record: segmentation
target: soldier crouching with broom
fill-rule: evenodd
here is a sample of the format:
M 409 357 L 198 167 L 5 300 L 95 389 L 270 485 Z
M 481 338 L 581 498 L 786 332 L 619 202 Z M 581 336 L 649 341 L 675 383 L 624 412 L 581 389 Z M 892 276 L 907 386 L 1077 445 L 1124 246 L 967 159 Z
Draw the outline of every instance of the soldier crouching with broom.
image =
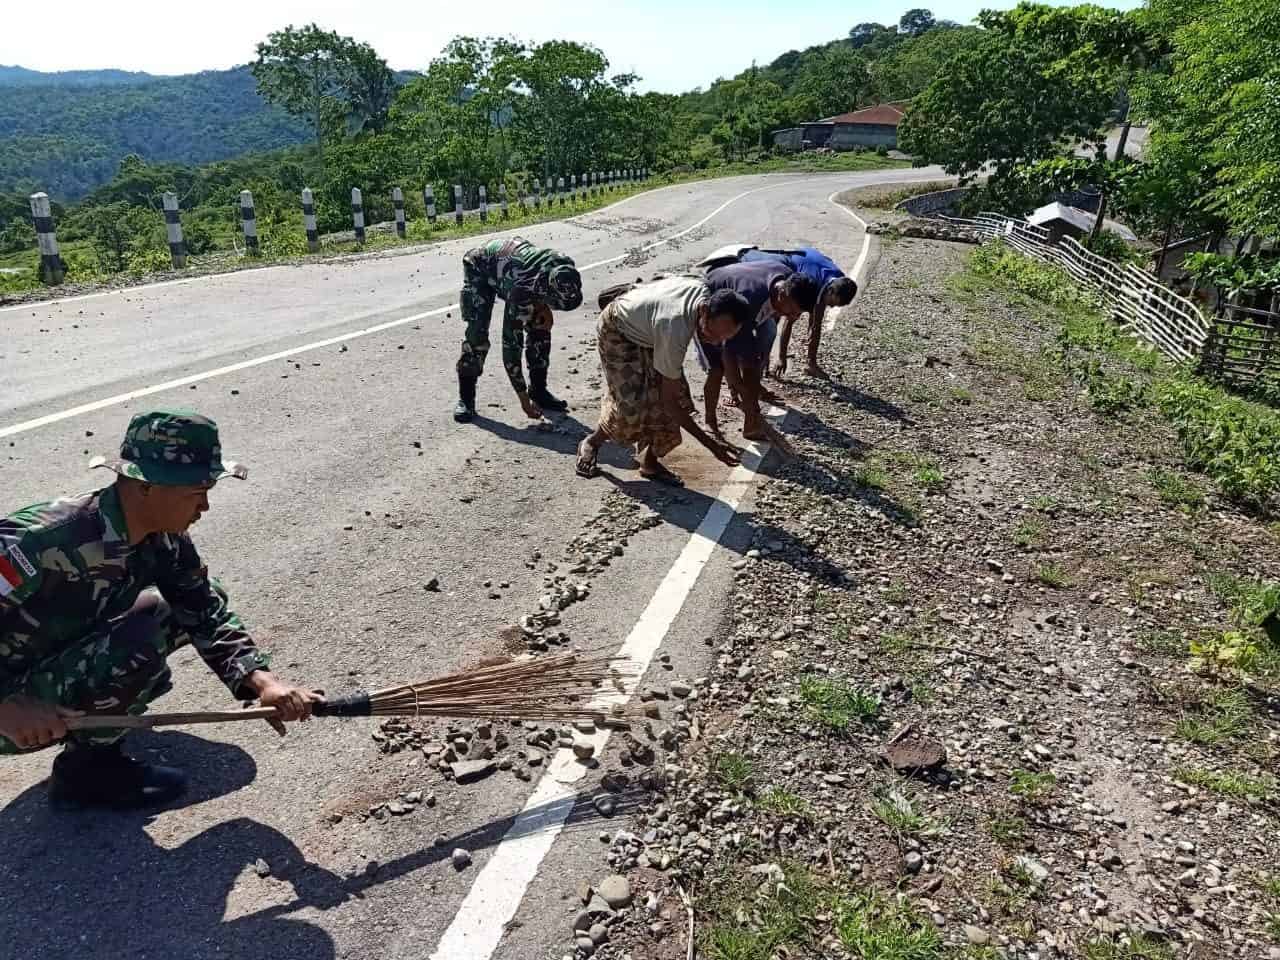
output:
M 244 467 L 222 461 L 216 423 L 188 411 L 160 410 L 132 417 L 118 458 L 95 458 L 90 465 L 109 468 L 119 475 L 112 485 L 91 493 L 30 506 L 0 520 L 0 755 L 36 750 L 65 739 L 64 749 L 53 761 L 49 800 L 56 807 L 108 806 L 129 807 L 168 801 L 182 792 L 187 778 L 177 769 L 142 763 L 121 752 L 121 728 L 69 730 L 74 718 L 86 714 L 141 714 L 149 703 L 172 688 L 167 656 L 189 642 L 237 698 L 275 709 L 270 723 L 283 734 L 283 721 L 307 719 L 321 695 L 278 680 L 229 605 L 224 590 L 210 579 L 186 530 L 209 508 L 208 492 L 222 477 L 246 478 Z

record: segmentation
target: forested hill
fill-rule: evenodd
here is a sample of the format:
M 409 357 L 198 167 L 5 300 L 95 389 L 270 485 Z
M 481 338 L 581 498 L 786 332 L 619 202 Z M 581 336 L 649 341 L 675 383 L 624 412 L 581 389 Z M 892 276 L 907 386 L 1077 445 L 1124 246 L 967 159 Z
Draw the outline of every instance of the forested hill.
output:
M 75 199 L 112 178 L 122 158 L 134 152 L 152 162 L 202 163 L 303 142 L 310 138 L 306 125 L 262 100 L 247 66 L 182 76 L 123 81 L 124 71 L 85 71 L 76 73 L 114 75 L 103 82 L 83 83 L 59 74 L 35 74 L 52 82 L 34 83 L 22 68 L 0 68 L 0 191 L 42 189 L 63 200 Z
M 32 70 L 16 65 L 0 65 L 0 86 L 17 85 L 65 85 L 78 86 L 137 83 L 160 78 L 144 72 L 134 72 L 115 69 L 85 70 L 78 70 L 47 72 Z

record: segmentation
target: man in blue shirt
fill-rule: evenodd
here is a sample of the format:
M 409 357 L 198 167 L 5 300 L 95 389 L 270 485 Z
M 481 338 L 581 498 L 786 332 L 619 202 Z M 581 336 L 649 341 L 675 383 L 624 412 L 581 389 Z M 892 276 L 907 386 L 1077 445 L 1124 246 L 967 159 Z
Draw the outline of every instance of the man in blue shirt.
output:
M 816 307 L 811 310 L 806 373 L 812 377 L 829 379 L 818 363 L 818 353 L 826 308 L 833 306 L 844 306 L 851 302 L 857 293 L 857 285 L 828 256 L 813 248 L 799 248 L 794 250 L 747 250 L 740 257 L 741 263 L 768 262 L 782 263 L 813 281 L 818 291 Z M 787 366 L 790 340 L 795 317 L 784 317 L 779 339 L 779 358 L 770 371 L 774 377 L 784 376 Z
M 778 401 L 761 388 L 761 376 L 767 368 L 777 330 L 777 317 L 789 323 L 803 312 L 817 310 L 817 287 L 809 277 L 795 271 L 788 265 L 775 260 L 750 263 L 732 263 L 709 270 L 706 276 L 707 287 L 712 291 L 731 290 L 741 295 L 747 302 L 752 320 L 722 347 L 699 341 L 700 359 L 708 374 L 704 389 L 705 414 L 708 425 L 715 433 L 719 431 L 716 413 L 722 381 L 727 378 L 734 393 L 740 395 L 744 414 L 743 436 L 750 440 L 773 440 L 760 411 L 760 399 Z

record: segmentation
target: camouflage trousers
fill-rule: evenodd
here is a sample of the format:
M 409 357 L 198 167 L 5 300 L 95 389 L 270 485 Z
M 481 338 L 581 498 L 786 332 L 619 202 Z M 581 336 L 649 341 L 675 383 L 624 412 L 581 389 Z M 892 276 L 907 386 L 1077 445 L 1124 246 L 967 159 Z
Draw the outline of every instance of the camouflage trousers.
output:
M 527 392 L 521 354 L 528 366 L 530 380 L 544 384 L 551 354 L 551 327 L 537 322 L 533 304 L 518 305 L 505 301 L 502 332 L 502 353 L 504 368 L 513 387 L 518 393 Z M 460 306 L 465 329 L 457 370 L 461 377 L 478 378 L 482 373 L 490 346 L 489 333 L 496 294 L 493 279 L 482 266 L 474 263 L 469 258 L 464 258 L 464 283 L 460 296 Z
M 117 713 L 142 714 L 150 702 L 172 689 L 167 657 L 191 638 L 173 622 L 168 605 L 156 590 L 145 590 L 129 610 L 62 651 L 38 663 L 13 683 L 0 681 L 0 698 L 21 695 L 89 713 Z M 121 738 L 125 731 L 116 729 L 73 732 L 68 738 L 83 742 L 109 743 Z M 0 755 L 22 752 L 15 744 L 0 735 Z

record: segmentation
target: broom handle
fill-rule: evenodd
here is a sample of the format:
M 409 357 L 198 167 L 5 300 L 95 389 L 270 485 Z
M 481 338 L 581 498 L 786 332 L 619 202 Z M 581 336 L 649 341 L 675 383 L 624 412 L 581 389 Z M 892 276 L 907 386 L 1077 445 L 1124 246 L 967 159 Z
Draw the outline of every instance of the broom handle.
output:
M 89 715 L 66 718 L 64 722 L 68 729 L 75 730 L 104 729 L 132 729 L 179 725 L 203 724 L 274 718 L 278 716 L 276 708 L 259 708 L 225 711 L 155 714 L 137 716 L 129 715 Z

